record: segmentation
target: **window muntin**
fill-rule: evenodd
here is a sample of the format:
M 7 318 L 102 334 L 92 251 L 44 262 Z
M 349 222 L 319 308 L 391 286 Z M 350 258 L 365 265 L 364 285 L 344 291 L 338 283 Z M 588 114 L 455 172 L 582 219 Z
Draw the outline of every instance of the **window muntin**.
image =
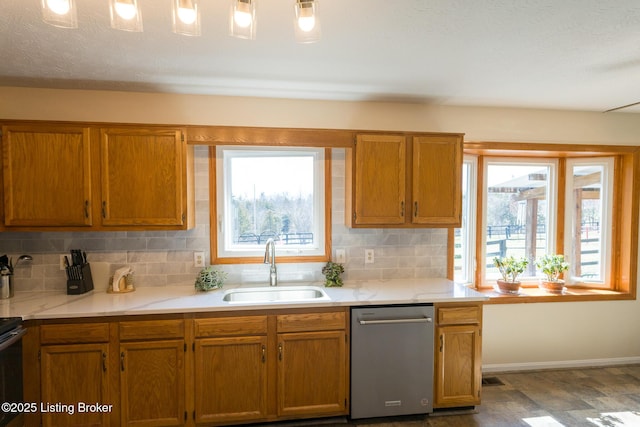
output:
M 454 230 L 454 280 L 459 283 L 473 283 L 475 251 L 476 195 L 477 156 L 465 156 L 462 165 L 462 216 L 461 227 Z
M 504 159 L 488 158 L 485 162 L 484 176 L 485 178 L 483 216 L 484 231 L 482 229 L 483 259 L 485 272 L 484 281 L 493 281 L 501 277 L 493 262 L 493 258 L 507 256 L 524 257 L 530 260 L 527 269 L 521 276 L 523 280 L 536 278 L 535 258 L 545 254 L 554 252 L 556 213 L 557 161 L 553 160 L 524 158 L 520 159 Z
M 269 238 L 276 239 L 277 256 L 304 257 L 325 255 L 325 161 L 323 148 L 295 147 L 236 147 L 218 146 L 216 150 L 217 216 L 218 235 L 217 240 L 217 254 L 219 258 L 259 257 L 264 255 L 265 242 Z
M 612 158 L 600 158 L 596 159 L 575 159 L 567 160 L 567 169 L 565 227 L 567 239 L 565 241 L 565 257 L 570 264 L 570 271 L 564 276 L 567 284 L 591 285 L 599 287 L 609 280 L 611 268 L 610 262 L 611 244 L 611 226 L 613 198 L 613 173 L 614 167 Z

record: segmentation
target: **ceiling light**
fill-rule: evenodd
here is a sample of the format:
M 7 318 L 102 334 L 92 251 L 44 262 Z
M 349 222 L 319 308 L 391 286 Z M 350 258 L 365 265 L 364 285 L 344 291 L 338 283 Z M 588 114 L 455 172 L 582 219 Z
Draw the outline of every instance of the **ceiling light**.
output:
M 74 2 L 74 0 L 42 0 L 42 18 L 44 22 L 58 27 L 67 28 L 78 28 L 77 18 L 77 14 Z
M 294 5 L 295 11 L 295 17 L 294 28 L 296 41 L 300 43 L 311 43 L 316 42 L 321 38 L 320 25 L 317 14 L 318 0 L 297 0 Z
M 230 35 L 236 37 L 250 40 L 255 39 L 256 18 L 255 14 L 256 10 L 255 0 L 231 0 L 230 23 Z
M 198 0 L 172 0 L 173 8 L 173 33 L 191 36 L 200 36 L 201 32 L 200 27 L 200 13 L 198 5 Z
M 115 29 L 126 31 L 139 32 L 143 31 L 141 12 L 139 8 L 136 0 L 110 0 L 110 7 L 111 27 Z

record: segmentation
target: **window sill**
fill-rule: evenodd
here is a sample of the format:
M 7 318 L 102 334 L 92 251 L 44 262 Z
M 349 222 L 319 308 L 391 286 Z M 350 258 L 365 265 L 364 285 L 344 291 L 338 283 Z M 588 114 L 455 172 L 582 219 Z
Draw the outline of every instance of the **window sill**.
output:
M 635 295 L 627 292 L 623 292 L 600 289 L 574 288 L 565 289 L 564 293 L 559 295 L 551 294 L 537 287 L 523 287 L 517 295 L 502 294 L 491 288 L 483 288 L 476 290 L 490 298 L 485 304 L 507 304 L 526 303 L 569 302 L 592 301 L 631 300 L 635 299 Z

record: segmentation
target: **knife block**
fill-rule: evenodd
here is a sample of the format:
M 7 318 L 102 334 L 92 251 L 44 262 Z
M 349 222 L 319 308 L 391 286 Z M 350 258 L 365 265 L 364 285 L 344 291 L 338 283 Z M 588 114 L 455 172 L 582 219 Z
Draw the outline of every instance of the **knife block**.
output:
M 83 294 L 90 291 L 94 289 L 90 266 L 91 264 L 87 263 L 82 265 L 81 270 L 80 279 L 67 279 L 67 294 L 70 295 Z

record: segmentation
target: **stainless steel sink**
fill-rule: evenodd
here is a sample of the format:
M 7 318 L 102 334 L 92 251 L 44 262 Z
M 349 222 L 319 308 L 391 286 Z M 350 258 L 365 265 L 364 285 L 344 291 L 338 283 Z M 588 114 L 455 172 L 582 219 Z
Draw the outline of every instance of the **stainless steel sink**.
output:
M 223 301 L 230 303 L 256 303 L 279 302 L 321 301 L 329 301 L 330 299 L 323 289 L 315 286 L 283 286 L 279 287 L 240 288 L 227 290 L 223 297 Z

